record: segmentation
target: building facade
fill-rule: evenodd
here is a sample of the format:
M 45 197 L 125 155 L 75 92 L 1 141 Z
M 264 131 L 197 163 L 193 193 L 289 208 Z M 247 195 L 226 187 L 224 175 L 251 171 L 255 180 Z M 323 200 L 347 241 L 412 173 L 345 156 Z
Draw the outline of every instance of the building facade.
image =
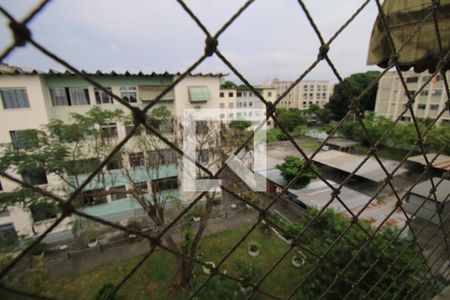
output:
M 122 110 L 126 116 L 130 114 L 128 109 L 105 93 L 69 72 L 41 72 L 34 70 L 29 71 L 6 65 L 0 65 L 0 144 L 11 144 L 20 150 L 20 138 L 23 133 L 33 129 L 40 129 L 54 119 L 71 123 L 71 113 L 85 114 L 96 106 L 107 110 Z M 144 162 L 152 159 L 158 154 L 150 149 L 132 151 L 136 145 L 135 136 L 125 145 L 128 155 L 119 163 L 111 163 L 104 167 L 101 180 L 96 177 L 83 189 L 80 208 L 86 213 L 113 221 L 120 221 L 142 215 L 143 211 L 134 199 L 125 193 L 101 195 L 103 191 L 123 191 L 137 187 L 150 196 L 153 184 L 158 184 L 158 189 L 168 194 L 176 193 L 179 197 L 179 170 L 177 166 L 174 151 L 162 142 L 158 145 L 163 161 L 153 173 L 144 167 Z M 87 74 L 98 83 L 133 106 L 143 107 L 150 103 L 169 85 L 178 78 L 179 74 L 131 74 L 127 72 L 123 74 L 98 72 Z M 185 108 L 202 109 L 219 107 L 219 91 L 222 74 L 191 74 L 178 83 L 175 88 L 166 93 L 153 109 L 165 106 L 173 118 L 180 116 Z M 51 224 L 55 216 L 45 219 L 37 219 L 32 209 L 18 205 L 7 208 L 0 212 L 0 238 L 13 232 L 28 237 L 41 233 Z M 57 190 L 62 183 L 56 176 L 43 170 L 42 174 L 34 174 L 32 178 L 26 174 L 17 174 L 12 170 L 7 170 L 11 175 L 32 184 L 48 190 Z M 96 129 L 112 134 L 112 147 L 124 138 L 132 126 L 130 121 L 118 120 L 104 125 Z M 87 172 L 67 172 L 67 182 L 83 182 L 91 171 L 93 165 L 98 165 L 100 160 L 94 156 L 74 160 L 74 165 L 91 166 L 83 169 Z M 64 222 L 48 236 L 54 240 L 65 238 L 70 230 L 71 220 Z M 7 193 L 15 190 L 18 185 L 0 175 L 0 193 Z M 169 129 L 157 128 L 170 139 L 174 133 Z M 150 135 L 151 133 L 143 131 L 141 135 Z M 62 197 L 67 196 L 70 186 L 67 193 L 61 192 Z
M 308 109 L 311 104 L 316 104 L 320 107 L 323 107 L 328 102 L 333 92 L 334 86 L 330 81 L 322 80 L 304 80 L 299 83 L 290 90 L 287 94 L 280 102 L 277 107 L 284 108 L 296 108 L 301 110 Z M 268 92 L 275 91 L 274 97 L 277 98 L 284 94 L 294 82 L 292 81 L 279 81 L 278 79 L 274 79 L 265 82 L 259 87 Z
M 416 100 L 413 106 L 413 111 L 415 116 L 420 119 L 432 118 L 436 118 L 440 112 L 444 109 L 447 98 L 442 75 L 437 75 L 431 79 L 431 74 L 425 73 L 418 74 L 412 71 L 408 71 L 403 73 L 409 92 L 413 95 L 427 82 L 431 80 L 429 84 L 416 96 Z M 404 88 L 396 71 L 388 72 L 383 76 L 379 82 L 376 100 L 375 114 L 396 119 L 404 111 L 408 98 L 405 93 Z M 444 114 L 438 119 L 438 123 L 450 123 L 450 114 Z M 402 116 L 402 120 L 407 121 L 411 121 L 411 113 L 408 111 Z

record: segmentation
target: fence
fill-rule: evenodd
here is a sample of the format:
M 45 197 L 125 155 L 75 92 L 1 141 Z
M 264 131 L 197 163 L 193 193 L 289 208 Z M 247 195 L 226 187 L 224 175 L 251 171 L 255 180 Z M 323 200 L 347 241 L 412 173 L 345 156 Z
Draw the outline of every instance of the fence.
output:
M 265 100 L 258 91 L 239 71 L 218 48 L 219 38 L 254 1 L 248 0 L 215 34 L 211 34 L 194 13 L 182 0 L 177 1 L 186 12 L 205 34 L 205 49 L 198 59 L 157 96 L 155 100 L 142 109 L 132 106 L 79 70 L 74 66 L 35 40 L 27 25 L 51 1 L 46 0 L 33 9 L 23 20 L 16 20 L 5 8 L 0 6 L 0 11 L 8 20 L 15 41 L 0 53 L 1 62 L 17 48 L 28 44 L 110 96 L 129 110 L 134 118 L 134 127 L 114 149 L 107 158 L 100 163 L 92 174 L 65 200 L 37 187 L 26 183 L 4 172 L 0 173 L 4 177 L 59 203 L 62 214 L 53 224 L 28 247 L 6 265 L 0 273 L 0 280 L 4 278 L 13 268 L 20 261 L 60 223 L 69 216 L 76 215 L 147 239 L 151 245 L 149 252 L 116 284 L 109 297 L 113 297 L 130 278 L 157 249 L 170 252 L 174 255 L 211 269 L 207 279 L 192 291 L 188 299 L 196 297 L 214 277 L 220 277 L 234 282 L 243 283 L 243 279 L 226 274 L 221 268 L 225 262 L 257 227 L 263 220 L 281 233 L 285 230 L 270 219 L 268 212 L 296 180 L 301 177 L 311 164 L 313 159 L 330 137 L 337 132 L 346 119 L 355 118 L 370 141 L 371 146 L 364 161 L 354 169 L 338 187 L 331 186 L 317 171 L 315 175 L 325 182 L 333 192 L 327 204 L 293 237 L 288 250 L 265 271 L 264 275 L 258 282 L 249 284 L 248 298 L 258 295 L 269 298 L 280 299 L 279 295 L 261 288 L 262 283 L 275 271 L 285 257 L 295 249 L 300 249 L 316 260 L 308 274 L 290 291 L 288 298 L 296 296 L 309 276 L 320 268 L 324 268 L 336 277 L 329 286 L 323 286 L 317 298 L 323 299 L 334 286 L 345 282 L 349 286 L 345 298 L 350 297 L 356 290 L 367 298 L 382 280 L 388 276 L 394 283 L 404 273 L 390 274 L 391 267 L 396 264 L 401 254 L 395 257 L 389 256 L 389 247 L 399 239 L 402 232 L 409 229 L 411 221 L 420 208 L 411 216 L 404 211 L 402 204 L 411 190 L 423 178 L 429 177 L 432 187 L 427 198 L 436 200 L 436 190 L 448 175 L 447 170 L 439 181 L 433 180 L 431 174 L 432 164 L 450 141 L 445 141 L 445 145 L 431 160 L 427 158 L 423 142 L 437 121 L 449 107 L 449 101 L 423 133 L 419 129 L 418 122 L 412 107 L 416 96 L 431 82 L 431 78 L 418 90 L 413 94 L 409 93 L 405 79 L 396 60 L 413 37 L 409 38 L 403 46 L 396 48 L 391 37 L 388 41 L 393 54 L 386 69 L 357 98 L 352 96 L 346 84 L 327 53 L 341 33 L 372 1 L 377 5 L 383 27 L 389 38 L 391 33 L 380 0 L 366 0 L 328 41 L 325 40 L 303 1 L 299 0 L 299 7 L 313 29 L 321 45 L 317 56 L 291 86 L 272 103 Z M 205 196 L 206 192 L 200 193 L 172 220 L 154 237 L 124 226 L 91 216 L 75 209 L 72 203 L 75 198 L 83 189 L 137 131 L 138 126 L 142 125 L 179 154 L 184 154 L 178 147 L 163 137 L 161 133 L 146 122 L 146 113 L 168 93 L 176 85 L 208 57 L 216 55 L 261 101 L 266 107 L 266 120 L 271 119 L 283 132 L 305 161 L 305 165 L 293 180 L 288 183 L 279 194 L 263 207 L 250 203 L 226 187 L 221 188 L 260 212 L 258 219 L 230 250 L 213 267 L 195 257 L 191 257 L 167 247 L 162 241 L 165 234 L 178 222 Z M 347 96 L 352 100 L 346 115 L 331 133 L 310 156 L 306 155 L 301 146 L 297 144 L 275 115 L 275 109 L 282 99 L 322 61 L 328 65 L 337 79 L 346 89 Z M 301 241 L 309 227 L 321 216 L 333 201 L 338 201 L 346 208 L 345 201 L 339 195 L 340 191 L 371 156 L 376 160 L 385 173 L 385 181 L 367 204 L 356 214 L 347 209 L 352 221 L 330 245 L 324 253 L 319 254 L 302 246 Z M 373 88 L 381 77 L 390 69 L 394 69 L 398 74 L 409 101 L 401 113 L 379 139 L 375 140 L 370 136 L 361 119 L 357 105 L 365 94 Z M 362 213 L 384 188 L 390 189 L 397 200 L 396 207 L 373 232 L 365 232 L 366 236 L 364 241 L 343 268 L 335 269 L 327 256 L 352 228 L 361 226 L 358 220 Z M 409 152 L 392 172 L 387 171 L 377 152 L 380 141 L 396 126 L 408 111 L 417 132 L 417 139 Z M 430 262 L 422 251 L 423 246 L 419 244 L 414 233 L 413 238 L 418 250 L 413 259 L 418 259 L 427 271 L 422 274 L 414 273 L 401 283 L 402 289 L 407 289 L 406 298 L 428 298 L 439 291 L 441 278 L 447 276 L 449 265 L 444 265 L 444 269 L 434 267 L 435 262 Z M 374 243 L 375 236 L 395 210 L 402 212 L 407 219 L 405 226 L 380 250 L 377 258 L 371 261 L 363 277 L 359 279 L 350 279 L 348 272 L 355 259 Z M 400 167 L 415 150 L 419 150 L 424 157 L 427 166 L 404 196 L 400 196 L 392 182 L 393 176 Z M 426 20 L 434 20 L 436 32 L 436 39 L 441 51 L 438 67 L 432 75 L 447 74 L 445 67 L 449 54 L 443 52 L 443 42 L 440 35 L 436 12 L 440 9 L 439 1 L 430 1 L 430 6 L 424 18 L 419 22 L 413 36 L 419 32 Z M 389 261 L 388 267 L 371 286 L 362 286 L 361 281 L 374 267 L 379 261 Z M 33 298 L 47 298 L 28 291 L 22 291 L 1 283 L 0 288 L 11 293 Z M 443 248 L 448 259 L 450 247 L 444 227 L 444 221 L 437 209 L 440 225 L 437 230 L 443 234 Z M 210 178 L 218 178 L 226 166 L 222 166 L 214 174 L 207 172 Z M 236 155 L 253 137 L 254 133 L 249 134 L 248 139 L 235 151 Z M 446 76 L 443 76 L 447 97 L 450 97 L 449 85 Z M 440 206 L 441 211 L 448 200 L 448 194 Z M 414 280 L 414 284 L 409 285 L 408 280 Z M 386 290 L 380 296 L 385 296 Z

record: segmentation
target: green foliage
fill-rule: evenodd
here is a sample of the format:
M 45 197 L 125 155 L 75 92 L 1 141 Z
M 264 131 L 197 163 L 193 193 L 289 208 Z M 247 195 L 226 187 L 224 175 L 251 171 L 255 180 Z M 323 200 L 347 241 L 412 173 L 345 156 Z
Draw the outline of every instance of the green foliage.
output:
M 296 126 L 301 125 L 305 125 L 306 123 L 305 119 L 302 112 L 298 109 L 294 108 L 287 109 L 283 108 L 277 108 L 275 114 L 281 125 L 289 132 L 293 130 Z
M 56 217 L 58 210 L 56 206 L 52 203 L 43 202 L 41 203 L 34 203 L 30 205 L 30 210 L 32 214 L 33 221 L 36 222 Z
M 95 296 L 95 300 L 102 300 L 111 299 L 113 300 L 118 298 L 115 296 L 111 297 L 113 298 L 108 298 L 109 294 L 113 291 L 115 287 L 114 284 L 110 283 L 106 283 L 100 288 Z
M 308 108 L 305 112 L 307 114 L 314 116 L 320 124 L 323 124 L 328 123 L 331 117 L 331 112 L 329 108 L 320 108 L 320 106 L 314 103 L 311 103 Z
M 221 88 L 226 89 L 230 89 L 237 88 L 237 85 L 232 81 L 227 80 L 226 82 L 225 80 L 225 82 L 221 84 Z
M 347 96 L 346 89 L 347 89 L 353 98 L 358 96 L 378 77 L 380 73 L 377 71 L 367 71 L 369 72 L 352 74 L 351 76 L 344 79 L 343 84 L 339 83 L 335 85 L 333 94 L 330 99 L 329 103 L 326 104 L 326 109 L 332 112 L 332 118 L 335 120 L 341 120 L 347 113 L 352 99 Z M 378 85 L 375 85 L 361 100 L 359 109 L 362 113 L 366 110 L 373 111 L 375 106 L 375 102 Z
M 245 287 L 249 286 L 250 284 L 254 282 L 257 277 L 261 272 L 260 266 L 255 262 L 251 263 L 247 260 L 246 260 L 239 258 L 233 262 L 234 269 L 235 268 L 239 275 L 239 277 L 242 281 L 242 285 Z
M 295 178 L 300 172 L 305 161 L 297 157 L 291 156 L 286 156 L 283 163 L 276 166 L 276 168 L 280 170 L 282 175 L 285 180 L 289 182 Z M 302 176 L 299 177 L 296 181 L 291 187 L 297 189 L 305 187 L 312 179 L 316 177 L 313 171 L 314 165 L 312 167 L 308 167 L 305 171 Z
M 268 130 L 266 136 L 266 140 L 268 143 L 273 142 L 279 139 L 283 134 L 281 130 L 282 129 L 277 128 L 273 128 L 273 129 Z
M 247 120 L 232 120 L 230 123 L 230 128 L 238 129 L 240 130 L 244 130 L 251 126 L 252 122 Z
M 418 135 L 413 122 L 400 122 L 391 128 L 381 141 L 380 145 L 399 150 L 410 150 L 418 138 Z M 440 125 L 434 125 L 423 141 L 423 143 L 427 151 L 439 151 L 447 142 L 450 138 L 450 125 L 442 124 Z M 372 113 L 368 113 L 362 121 L 369 135 L 372 139 L 373 143 L 382 137 L 385 131 L 389 129 L 393 124 L 393 120 L 382 116 L 377 116 Z M 345 121 L 339 131 L 346 137 L 359 141 L 364 145 L 369 146 L 370 144 L 368 136 L 364 131 L 360 123 L 353 121 Z M 426 122 L 419 122 L 418 127 L 422 135 L 426 130 Z M 447 144 L 443 152 L 449 154 L 450 148 Z

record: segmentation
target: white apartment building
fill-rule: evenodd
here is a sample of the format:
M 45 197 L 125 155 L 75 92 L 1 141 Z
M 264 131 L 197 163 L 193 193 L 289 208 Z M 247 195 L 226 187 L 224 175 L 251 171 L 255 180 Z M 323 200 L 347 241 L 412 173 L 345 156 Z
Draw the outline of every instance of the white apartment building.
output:
M 330 81 L 322 80 L 304 80 L 297 84 L 280 102 L 276 107 L 285 108 L 296 108 L 301 110 L 308 109 L 311 104 L 316 104 L 322 107 L 327 103 L 333 92 L 334 86 Z M 275 90 L 275 100 L 287 90 L 293 83 L 293 81 L 279 81 L 278 78 L 264 82 L 260 87 L 264 90 L 272 89 Z
M 375 114 L 396 119 L 403 111 L 408 100 L 397 72 L 393 71 L 385 74 L 379 82 L 376 100 Z M 413 111 L 415 116 L 420 119 L 431 118 L 436 118 L 440 112 L 444 109 L 447 98 L 444 83 L 442 79 L 442 75 L 438 75 L 431 79 L 431 82 L 416 96 L 416 100 L 413 106 Z M 403 72 L 408 89 L 411 94 L 415 94 L 432 76 L 427 73 L 418 74 L 412 71 Z M 450 114 L 444 113 L 437 123 L 450 123 Z M 407 121 L 411 120 L 411 115 L 409 111 L 403 115 L 402 120 Z
M 89 83 L 68 72 L 41 72 L 34 70 L 26 70 L 1 64 L 0 69 L 0 143 L 12 143 L 20 148 L 20 135 L 23 130 L 37 129 L 55 119 L 68 122 L 72 113 L 86 113 L 95 106 L 110 110 L 121 109 L 128 115 L 128 109 Z M 85 73 L 97 82 L 132 105 L 143 107 L 154 100 L 160 92 L 181 74 L 157 74 L 103 73 L 99 71 L 95 73 Z M 222 74 L 191 74 L 186 77 L 172 90 L 167 93 L 155 107 L 165 105 L 174 117 L 180 116 L 185 108 L 219 108 L 219 91 Z M 106 166 L 105 189 L 127 189 L 131 183 L 117 172 L 119 168 L 133 167 L 132 177 L 143 190 L 149 192 L 152 188 L 150 181 L 163 179 L 168 192 L 173 192 L 179 188 L 178 174 L 181 173 L 175 163 L 173 150 L 167 146 L 165 162 L 157 173 L 156 178 L 139 169 L 139 163 L 151 155 L 151 151 L 130 154 L 127 166 Z M 119 221 L 142 213 L 136 199 L 109 195 L 92 200 L 88 193 L 98 186 L 94 178 L 83 191 L 88 205 L 82 208 L 86 213 L 113 221 Z M 15 231 L 18 235 L 31 236 L 43 232 L 53 220 L 44 220 L 34 221 L 32 213 L 29 209 L 17 205 L 0 212 L 0 239 L 3 232 Z M 44 188 L 62 184 L 54 176 L 43 171 L 39 176 L 31 178 L 25 174 L 10 174 L 27 182 Z M 125 137 L 130 125 L 122 120 L 107 125 L 118 141 Z M 64 238 L 70 230 L 71 222 L 68 220 L 56 228 L 49 236 L 54 241 Z M 17 185 L 13 183 L 0 175 L 0 193 L 13 191 Z M 81 182 L 88 174 L 75 174 Z

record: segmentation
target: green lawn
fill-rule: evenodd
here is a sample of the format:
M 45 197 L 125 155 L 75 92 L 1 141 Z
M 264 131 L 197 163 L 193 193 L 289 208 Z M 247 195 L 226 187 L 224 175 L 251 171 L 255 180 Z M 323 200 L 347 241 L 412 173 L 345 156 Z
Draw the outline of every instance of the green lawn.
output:
M 171 285 L 174 281 L 178 273 L 173 255 L 163 251 L 159 251 L 154 253 L 120 290 L 118 294 L 120 299 L 184 299 L 190 294 L 191 290 L 179 291 L 174 290 Z M 43 276 L 29 282 L 27 290 L 37 290 L 41 293 L 59 299 L 94 299 L 97 292 L 104 284 L 111 283 L 115 284 L 139 261 L 140 257 L 102 267 L 97 270 L 72 277 L 66 277 L 51 281 L 47 279 L 42 281 Z M 228 274 L 239 277 L 234 262 L 237 258 L 251 263 L 258 270 L 256 278 L 261 278 L 266 270 L 275 262 L 289 246 L 273 233 L 267 235 L 257 228 L 224 264 L 221 268 L 222 272 L 226 269 Z M 248 230 L 249 224 L 239 228 L 212 235 L 204 238 L 200 246 L 201 257 L 202 261 L 212 261 L 217 263 L 242 236 Z M 268 277 L 262 286 L 263 290 L 283 296 L 301 280 L 300 272 L 304 272 L 306 267 L 301 271 L 291 266 L 292 253 L 282 261 L 281 265 Z M 257 257 L 250 257 L 247 251 L 250 241 L 255 241 L 261 245 L 261 254 Z M 196 277 L 194 281 L 198 284 L 207 277 L 202 273 L 202 269 L 199 265 L 195 270 Z M 235 283 L 231 283 L 236 291 L 240 289 Z M 201 299 L 207 299 L 208 295 L 199 295 Z M 206 290 L 213 287 L 207 285 Z

